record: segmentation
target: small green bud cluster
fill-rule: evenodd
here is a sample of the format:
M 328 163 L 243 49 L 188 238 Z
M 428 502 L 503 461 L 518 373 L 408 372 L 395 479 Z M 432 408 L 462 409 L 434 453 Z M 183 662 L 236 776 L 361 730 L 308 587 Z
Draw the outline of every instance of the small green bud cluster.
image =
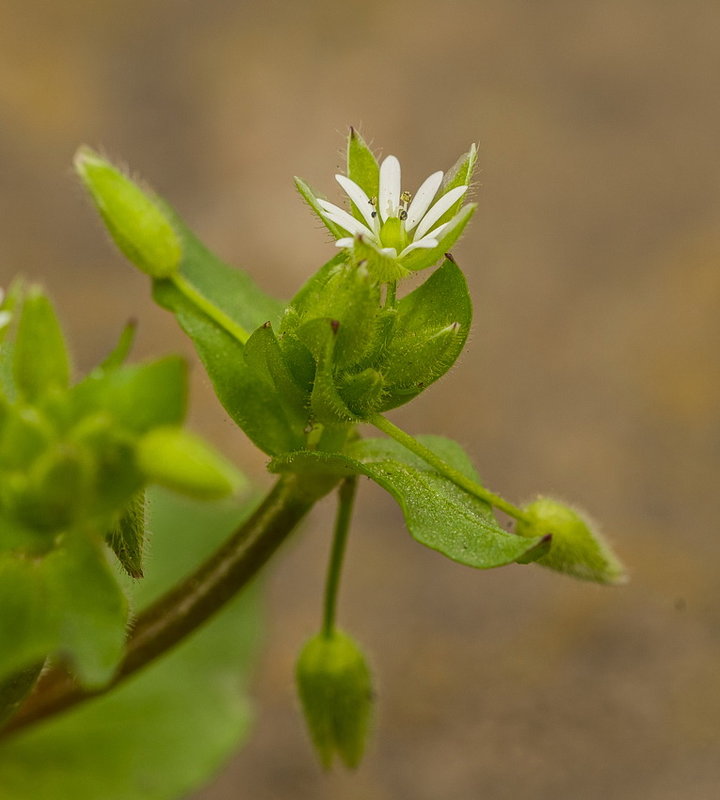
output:
M 347 635 L 336 630 L 329 634 L 319 634 L 308 641 L 301 652 L 296 669 L 298 691 L 309 732 L 321 762 L 327 770 L 331 765 L 336 753 L 348 768 L 358 767 L 364 751 L 371 718 L 373 697 L 371 675 L 364 656 L 358 645 Z
M 126 509 L 147 483 L 159 483 L 191 495 L 213 498 L 231 493 L 240 481 L 235 470 L 209 447 L 180 428 L 186 409 L 186 369 L 182 359 L 171 357 L 143 366 L 121 366 L 132 340 L 132 327 L 124 334 L 116 352 L 88 376 L 72 386 L 70 361 L 64 338 L 50 301 L 38 287 L 30 287 L 24 294 L 12 349 L 3 350 L 2 359 L 12 356 L 11 379 L 0 393 L 0 550 L 45 552 L 56 546 L 58 535 L 69 529 L 93 529 L 104 535 L 116 525 Z
M 389 292 L 383 302 L 381 285 L 362 264 L 354 265 L 343 254 L 329 263 L 305 285 L 287 308 L 281 320 L 277 337 L 269 324 L 258 330 L 248 340 L 245 350 L 245 361 L 272 381 L 275 389 L 293 409 L 297 424 L 304 427 L 310 422 L 330 426 L 356 422 L 408 402 L 446 372 L 461 352 L 469 330 L 471 307 L 462 273 L 450 258 L 421 286 L 397 303 Z

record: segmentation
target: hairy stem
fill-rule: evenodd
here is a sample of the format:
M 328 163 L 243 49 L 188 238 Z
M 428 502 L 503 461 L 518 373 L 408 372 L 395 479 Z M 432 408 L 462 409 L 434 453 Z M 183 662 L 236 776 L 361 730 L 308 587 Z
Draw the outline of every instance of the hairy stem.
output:
M 396 426 L 380 414 L 376 414 L 367 421 L 420 457 L 444 476 L 468 493 L 499 509 L 515 519 L 527 521 L 527 517 L 522 510 L 498 495 L 491 492 L 464 475 L 446 462 L 412 436 Z
M 181 293 L 205 314 L 240 343 L 245 345 L 250 334 L 191 285 L 180 273 L 174 275 L 169 279 Z
M 80 688 L 62 669 L 51 669 L 40 681 L 36 690 L 19 712 L 0 733 L 1 738 L 109 691 L 139 670 L 164 654 L 191 634 L 248 584 L 314 504 L 337 482 L 307 484 L 297 476 L 285 476 L 279 480 L 252 515 L 229 540 L 192 574 L 153 604 L 138 617 L 128 641 L 124 660 L 110 683 L 97 691 Z
M 327 573 L 324 602 L 323 632 L 326 637 L 331 636 L 335 626 L 336 606 L 342 566 L 357 487 L 357 475 L 345 479 L 341 484 L 339 490 L 339 503 L 334 532 L 331 554 Z

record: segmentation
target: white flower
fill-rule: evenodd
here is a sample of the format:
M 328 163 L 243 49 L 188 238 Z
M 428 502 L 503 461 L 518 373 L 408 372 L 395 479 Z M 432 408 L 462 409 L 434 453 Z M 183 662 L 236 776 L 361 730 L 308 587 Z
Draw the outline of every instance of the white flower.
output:
M 357 219 L 340 207 L 323 199 L 316 200 L 324 217 L 348 234 L 337 239 L 336 246 L 342 248 L 352 248 L 356 237 L 361 237 L 376 247 L 384 256 L 401 259 L 413 250 L 422 249 L 432 249 L 438 247 L 441 235 L 451 224 L 452 220 L 433 227 L 444 214 L 454 206 L 467 191 L 468 185 L 458 185 L 435 199 L 445 174 L 441 171 L 431 174 L 421 185 L 413 197 L 401 188 L 401 168 L 397 157 L 390 155 L 380 164 L 378 198 L 370 198 L 360 186 L 348 177 L 337 174 L 335 178 L 364 218 L 364 222 Z
M 6 310 L 0 310 L 0 331 L 1 331 L 8 326 L 12 318 L 11 312 Z M 5 296 L 4 290 L 0 286 L 0 306 L 2 306 Z

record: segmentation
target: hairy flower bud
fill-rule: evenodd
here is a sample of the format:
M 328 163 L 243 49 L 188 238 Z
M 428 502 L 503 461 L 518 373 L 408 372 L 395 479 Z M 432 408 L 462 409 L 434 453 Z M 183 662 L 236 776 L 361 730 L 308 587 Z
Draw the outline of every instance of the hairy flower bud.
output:
M 323 767 L 329 769 L 336 751 L 346 766 L 353 768 L 359 765 L 365 746 L 372 707 L 371 676 L 363 654 L 356 643 L 344 633 L 334 631 L 331 635 L 319 634 L 308 641 L 301 652 L 296 669 L 297 686 L 308 728 Z
M 617 584 L 625 582 L 627 578 L 624 567 L 592 523 L 578 511 L 554 499 L 541 497 L 522 509 L 528 520 L 519 521 L 516 531 L 520 535 L 529 537 L 551 535 L 551 545 L 548 553 L 534 563 L 583 579 L 605 584 Z
M 167 278 L 178 271 L 182 254 L 182 245 L 166 211 L 152 195 L 143 191 L 140 187 L 112 165 L 89 148 L 81 147 L 75 157 L 75 169 L 87 188 L 116 244 L 126 257 L 142 271 L 154 278 Z

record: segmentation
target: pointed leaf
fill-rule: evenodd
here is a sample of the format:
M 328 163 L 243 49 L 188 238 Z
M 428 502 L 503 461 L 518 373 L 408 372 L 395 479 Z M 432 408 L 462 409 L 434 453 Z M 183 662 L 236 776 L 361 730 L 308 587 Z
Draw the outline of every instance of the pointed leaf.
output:
M 143 578 L 143 562 L 145 535 L 145 529 L 146 507 L 145 492 L 140 492 L 133 497 L 120 518 L 107 535 L 106 540 L 118 559 L 124 570 L 133 578 Z
M 192 340 L 213 384 L 218 398 L 229 415 L 260 449 L 270 455 L 300 448 L 304 440 L 303 431 L 288 420 L 283 399 L 277 395 L 272 385 L 263 380 L 244 360 L 244 346 L 224 328 L 200 310 L 169 282 L 158 282 L 153 291 L 158 303 L 174 313 L 181 327 Z
M 319 219 L 336 239 L 342 238 L 345 234 L 337 225 L 325 216 L 321 207 L 318 202 L 318 197 L 306 182 L 299 177 L 295 177 L 294 182 L 297 189 L 303 199 Z
M 39 287 L 31 287 L 26 296 L 20 314 L 20 318 L 14 344 L 14 379 L 18 390 L 30 401 L 35 400 L 52 388 L 64 389 L 68 387 L 70 376 L 70 363 L 63 333 L 51 302 Z
M 364 439 L 350 446 L 346 455 L 306 451 L 286 455 L 274 460 L 269 467 L 271 471 L 314 471 L 339 475 L 364 474 L 386 489 L 401 506 L 408 529 L 417 541 L 457 562 L 480 569 L 498 567 L 518 561 L 542 543 L 542 537 L 525 538 L 509 533 L 501 528 L 488 504 L 466 493 L 419 458 L 397 443 L 388 439 Z M 450 440 L 434 436 L 422 436 L 417 438 L 453 467 L 477 482 L 477 476 L 462 448 Z
M 438 199 L 453 189 L 463 185 L 470 186 L 477 162 L 478 151 L 477 146 L 473 143 L 467 153 L 463 154 L 446 173 L 438 195 Z M 442 224 L 452 219 L 462 206 L 463 202 L 467 200 L 467 193 L 454 204 L 437 220 L 436 225 Z

